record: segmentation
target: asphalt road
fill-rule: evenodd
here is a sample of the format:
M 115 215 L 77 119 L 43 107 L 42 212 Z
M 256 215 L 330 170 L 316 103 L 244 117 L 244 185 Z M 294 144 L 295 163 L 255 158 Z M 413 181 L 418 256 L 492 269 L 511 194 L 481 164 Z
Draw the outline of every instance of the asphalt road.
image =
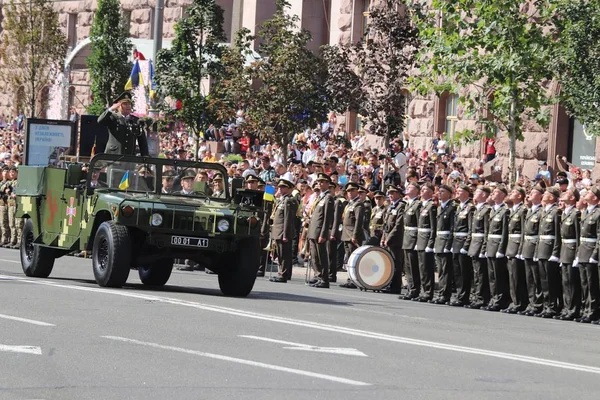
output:
M 99 288 L 94 282 L 90 261 L 69 257 L 58 260 L 50 279 L 28 279 L 22 274 L 17 251 L 0 249 L 0 399 L 413 399 L 556 399 L 595 398 L 600 392 L 600 330 L 597 326 L 402 301 L 395 296 L 337 288 L 317 289 L 304 286 L 300 269 L 292 282 L 278 285 L 259 278 L 251 296 L 241 299 L 222 297 L 215 276 L 199 272 L 174 272 L 169 284 L 161 290 L 144 288 L 133 270 L 127 286 L 119 290 Z

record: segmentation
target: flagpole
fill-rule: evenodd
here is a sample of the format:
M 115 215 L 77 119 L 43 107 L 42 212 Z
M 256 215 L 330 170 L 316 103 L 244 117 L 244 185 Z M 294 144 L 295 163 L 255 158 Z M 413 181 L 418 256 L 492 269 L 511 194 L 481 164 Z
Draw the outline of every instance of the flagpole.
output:
M 153 38 L 154 39 L 153 46 L 153 55 L 152 59 L 155 60 L 157 59 L 157 54 L 162 47 L 163 25 L 164 0 L 156 0 L 155 13 L 154 27 Z

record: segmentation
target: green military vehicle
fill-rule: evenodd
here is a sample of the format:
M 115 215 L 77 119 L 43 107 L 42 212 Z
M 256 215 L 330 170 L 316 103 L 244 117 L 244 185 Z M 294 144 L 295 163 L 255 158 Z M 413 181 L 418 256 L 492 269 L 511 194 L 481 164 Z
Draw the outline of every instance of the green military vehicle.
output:
M 251 291 L 255 281 L 260 258 L 259 235 L 262 217 L 262 192 L 241 189 L 242 179 L 232 182 L 232 196 L 227 184 L 225 168 L 220 164 L 168 159 L 101 154 L 91 159 L 87 173 L 79 163 L 67 164 L 64 168 L 24 166 L 19 169 L 18 188 L 18 217 L 25 218 L 20 251 L 22 265 L 25 275 L 35 277 L 48 277 L 57 258 L 75 251 L 91 251 L 94 276 L 99 286 L 120 287 L 126 284 L 131 268 L 137 268 L 142 282 L 147 285 L 163 285 L 167 283 L 176 259 L 187 259 L 201 262 L 217 273 L 221 291 L 227 296 L 247 296 Z

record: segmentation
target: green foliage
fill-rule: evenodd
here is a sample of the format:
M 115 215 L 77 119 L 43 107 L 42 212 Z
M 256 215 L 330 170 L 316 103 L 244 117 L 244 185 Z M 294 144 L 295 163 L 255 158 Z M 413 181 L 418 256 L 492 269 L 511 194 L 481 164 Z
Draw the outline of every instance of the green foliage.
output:
M 90 31 L 91 53 L 87 61 L 90 73 L 91 87 L 93 102 L 88 108 L 88 113 L 98 115 L 104 111 L 124 89 L 132 68 L 132 64 L 129 60 L 132 48 L 132 44 L 127 31 L 126 23 L 120 12 L 120 0 L 98 0 L 98 5 Z
M 225 157 L 226 161 L 233 163 L 239 163 L 243 161 L 244 159 L 241 155 L 233 154 L 229 154 L 226 158 Z
M 273 138 L 285 149 L 295 134 L 308 126 L 315 126 L 326 119 L 328 108 L 324 87 L 325 67 L 322 59 L 311 52 L 307 45 L 312 39 L 309 31 L 297 28 L 299 20 L 297 16 L 290 16 L 285 9 L 290 7 L 286 0 L 277 0 L 275 15 L 261 26 L 259 36 L 261 40 L 259 51 L 262 58 L 251 66 L 251 76 L 263 84 L 252 95 L 247 114 L 247 123 L 264 136 Z
M 554 67 L 561 85 L 561 101 L 569 113 L 575 117 L 586 126 L 587 132 L 600 136 L 600 115 L 597 108 L 600 103 L 600 40 L 600 2 L 585 0 L 560 0 L 553 21 L 558 32 L 555 53 L 552 59 Z
M 186 9 L 188 15 L 175 24 L 175 38 L 170 49 L 163 49 L 157 54 L 155 78 L 158 87 L 159 97 L 167 97 L 182 101 L 182 108 L 176 112 L 177 119 L 183 122 L 198 139 L 198 134 L 215 119 L 210 107 L 211 99 L 208 95 L 205 80 L 210 77 L 219 81 L 223 68 L 221 61 L 223 50 L 222 44 L 226 39 L 223 29 L 223 9 L 212 0 L 193 0 L 192 4 Z
M 482 134 L 492 135 L 494 125 L 507 130 L 511 139 L 510 181 L 514 180 L 514 139 L 523 140 L 523 120 L 528 117 L 544 127 L 550 121 L 547 106 L 551 101 L 544 86 L 551 77 L 550 62 L 553 44 L 551 18 L 554 0 L 537 0 L 530 2 L 519 0 L 499 0 L 493 1 L 459 0 L 451 1 L 433 0 L 428 7 L 423 0 L 414 0 L 414 20 L 420 31 L 423 44 L 420 60 L 423 64 L 421 75 L 412 82 L 421 93 L 435 90 L 440 94 L 440 83 L 447 92 L 462 94 L 458 101 L 465 107 L 467 116 L 479 121 L 479 132 L 463 132 L 458 138 L 469 140 L 480 138 Z M 440 14 L 443 18 L 440 24 Z
M 27 116 L 33 117 L 37 115 L 36 105 L 42 89 L 56 79 L 67 52 L 67 40 L 60 28 L 57 13 L 54 9 L 50 0 L 12 0 L 3 3 L 5 7 L 3 25 L 4 30 L 0 40 L 0 64 L 6 66 L 0 70 L 0 81 L 8 92 L 17 93 L 21 91 L 24 97 L 18 99 L 23 104 L 17 104 L 18 109 L 23 110 Z

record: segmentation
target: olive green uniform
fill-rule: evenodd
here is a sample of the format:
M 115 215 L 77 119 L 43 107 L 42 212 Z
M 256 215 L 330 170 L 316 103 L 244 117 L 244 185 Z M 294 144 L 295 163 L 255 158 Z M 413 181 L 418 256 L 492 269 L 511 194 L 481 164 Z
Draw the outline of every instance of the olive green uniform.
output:
M 11 234 L 9 224 L 8 214 L 7 195 L 5 194 L 5 190 L 8 185 L 9 180 L 4 180 L 0 182 L 0 240 L 0 246 L 10 245 L 10 239 Z

